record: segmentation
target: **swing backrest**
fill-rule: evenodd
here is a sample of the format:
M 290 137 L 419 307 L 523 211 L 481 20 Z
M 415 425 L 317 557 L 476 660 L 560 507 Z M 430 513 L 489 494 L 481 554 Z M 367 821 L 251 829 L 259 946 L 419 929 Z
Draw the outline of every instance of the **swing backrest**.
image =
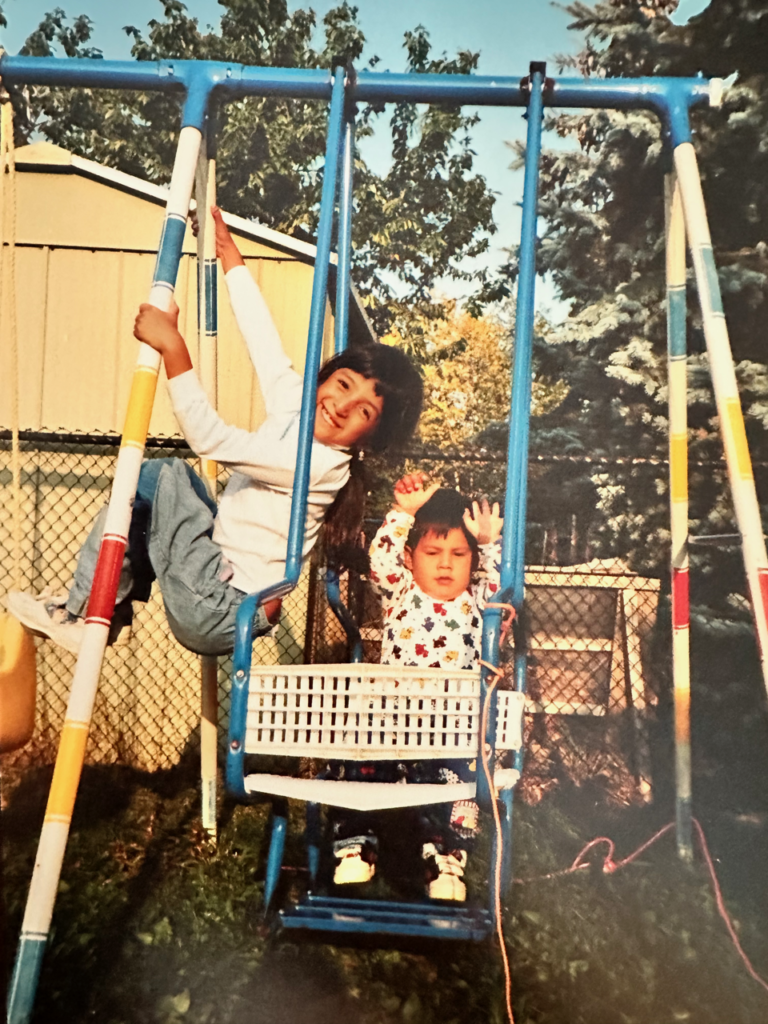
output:
M 261 666 L 251 669 L 245 737 L 245 753 L 286 755 L 357 761 L 367 760 L 476 758 L 480 723 L 480 672 L 416 668 L 366 664 L 339 664 L 307 666 Z M 522 745 L 521 724 L 522 695 L 512 691 L 498 692 L 496 747 L 500 750 L 516 750 Z
M 337 664 L 313 666 L 254 667 L 250 677 L 244 737 L 244 754 L 318 758 L 325 762 L 340 761 L 465 759 L 476 763 L 482 719 L 480 672 L 386 666 Z M 367 811 L 475 798 L 476 782 L 441 784 L 411 784 L 349 781 L 321 776 L 300 778 L 257 771 L 243 776 L 244 794 L 269 794 Z M 496 693 L 496 752 L 521 749 L 524 695 L 513 690 Z M 514 786 L 520 773 L 510 768 L 494 771 L 496 789 Z

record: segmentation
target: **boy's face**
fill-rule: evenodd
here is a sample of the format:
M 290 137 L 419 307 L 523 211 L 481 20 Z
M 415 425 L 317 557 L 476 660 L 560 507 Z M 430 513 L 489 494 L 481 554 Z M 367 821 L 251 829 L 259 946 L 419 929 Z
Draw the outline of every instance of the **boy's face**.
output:
M 416 583 L 428 596 L 443 601 L 453 600 L 469 587 L 472 569 L 473 553 L 462 528 L 453 528 L 443 538 L 431 531 L 422 536 L 414 550 L 406 547 L 404 554 L 404 563 L 411 572 Z
M 344 368 L 336 371 L 317 388 L 314 438 L 323 443 L 345 448 L 362 442 L 372 434 L 379 422 L 384 407 L 384 398 L 376 393 L 376 381 L 365 377 L 353 370 Z

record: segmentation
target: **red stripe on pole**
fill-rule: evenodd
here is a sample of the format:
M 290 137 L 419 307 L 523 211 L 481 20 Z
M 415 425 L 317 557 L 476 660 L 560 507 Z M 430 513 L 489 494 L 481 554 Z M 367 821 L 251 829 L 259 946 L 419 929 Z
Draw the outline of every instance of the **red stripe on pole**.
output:
M 763 622 L 768 621 L 768 569 L 764 568 L 758 568 L 758 582 L 762 604 L 762 610 Z M 763 651 L 758 624 L 758 608 L 754 590 L 750 585 L 749 589 L 750 603 L 752 613 L 755 635 L 757 643 L 759 656 L 762 662 L 763 656 Z
M 689 628 L 689 569 L 673 569 L 672 584 L 672 607 L 673 629 Z
M 768 568 L 762 568 L 758 567 L 758 577 L 763 607 L 762 610 L 763 620 L 768 626 Z M 758 640 L 758 646 L 761 647 L 759 633 L 756 629 Z
M 768 568 L 758 568 L 758 576 L 763 605 L 763 612 L 768 622 Z
M 97 619 L 110 621 L 112 617 L 126 543 L 125 537 L 107 536 L 102 541 L 85 620 Z

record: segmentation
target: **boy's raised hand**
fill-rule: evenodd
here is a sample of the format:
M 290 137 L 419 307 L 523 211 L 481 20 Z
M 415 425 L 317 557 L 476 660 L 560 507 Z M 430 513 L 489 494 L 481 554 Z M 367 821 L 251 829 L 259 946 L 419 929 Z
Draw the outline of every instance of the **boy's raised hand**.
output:
M 464 514 L 464 524 L 469 532 L 475 537 L 479 545 L 483 545 L 496 541 L 501 535 L 503 524 L 503 519 L 500 515 L 500 509 L 498 501 L 490 508 L 488 501 L 484 498 L 481 503 L 473 501 L 471 510 L 467 509 Z
M 425 487 L 426 475 L 422 473 L 404 475 L 395 485 L 394 494 L 395 501 L 394 508 L 413 516 L 440 487 L 439 481 Z

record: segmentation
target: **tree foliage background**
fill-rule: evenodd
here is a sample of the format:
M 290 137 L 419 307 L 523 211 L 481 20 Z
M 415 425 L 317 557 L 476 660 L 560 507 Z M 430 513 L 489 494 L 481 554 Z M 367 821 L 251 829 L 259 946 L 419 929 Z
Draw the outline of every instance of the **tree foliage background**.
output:
M 657 118 L 641 111 L 574 111 L 548 116 L 548 126 L 573 143 L 572 148 L 545 151 L 542 162 L 539 264 L 570 303 L 570 317 L 548 332 L 539 362 L 568 385 L 567 399 L 550 414 L 532 423 L 532 450 L 608 460 L 599 467 L 560 462 L 542 475 L 538 492 L 532 487 L 532 513 L 556 515 L 564 502 L 584 526 L 583 554 L 622 554 L 635 569 L 664 575 L 668 552 L 668 501 L 664 467 L 654 463 L 667 457 L 667 412 L 663 186 L 670 156 Z M 768 115 L 765 55 L 768 51 L 768 10 L 762 0 L 714 0 L 706 10 L 683 26 L 670 22 L 677 0 L 644 4 L 631 0 L 609 0 L 593 5 L 571 3 L 572 28 L 584 36 L 584 46 L 575 58 L 558 57 L 559 66 L 589 77 L 654 75 L 723 77 L 729 82 L 722 108 L 693 111 L 693 129 L 750 442 L 759 484 L 768 484 L 759 464 L 768 458 L 766 343 L 768 339 Z M 723 468 L 718 465 L 722 452 L 693 280 L 689 270 L 689 415 L 691 455 L 692 533 L 713 534 L 734 531 Z M 741 594 L 743 572 L 737 551 L 702 560 L 701 569 L 710 584 L 698 592 L 703 604 L 717 600 L 717 594 Z M 517 253 L 502 272 L 515 279 Z M 732 595 L 731 606 L 744 603 Z

